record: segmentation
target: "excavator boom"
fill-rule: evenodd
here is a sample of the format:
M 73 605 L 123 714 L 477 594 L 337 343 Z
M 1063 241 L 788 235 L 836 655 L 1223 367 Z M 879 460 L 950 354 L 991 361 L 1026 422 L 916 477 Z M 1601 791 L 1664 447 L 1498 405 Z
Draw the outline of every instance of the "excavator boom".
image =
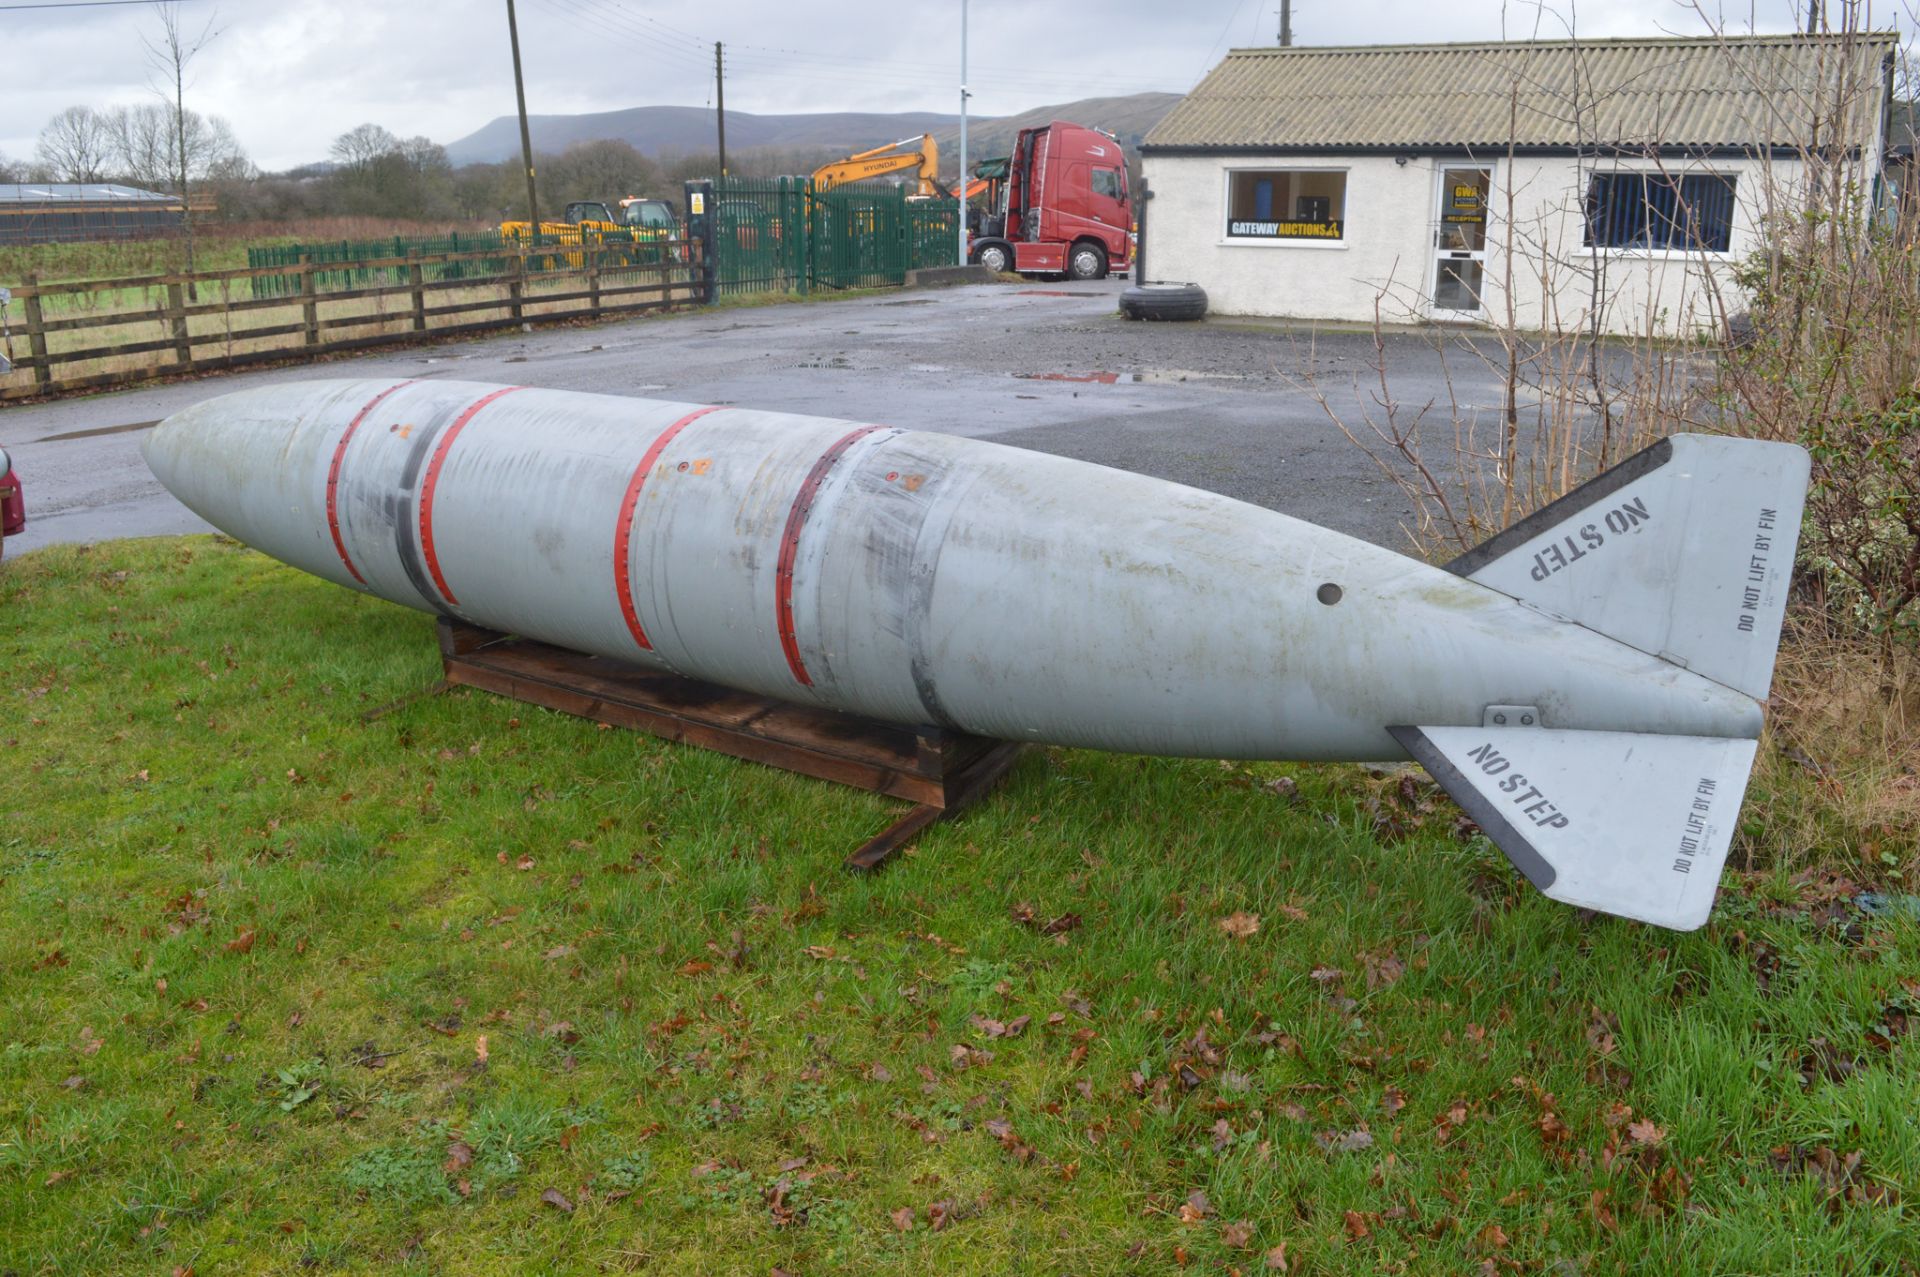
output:
M 938 180 L 939 159 L 937 143 L 931 135 L 920 135 L 859 152 L 816 169 L 812 175 L 815 190 L 823 191 L 854 182 L 917 169 L 919 182 L 917 194 L 927 197 L 950 195 Z

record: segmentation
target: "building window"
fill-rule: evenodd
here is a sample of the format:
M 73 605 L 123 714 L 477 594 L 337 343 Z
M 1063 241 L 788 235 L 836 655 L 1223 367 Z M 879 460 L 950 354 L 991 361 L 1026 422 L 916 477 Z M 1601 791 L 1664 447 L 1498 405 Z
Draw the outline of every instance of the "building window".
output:
M 1729 251 L 1735 198 L 1735 176 L 1717 174 L 1613 173 L 1594 173 L 1588 191 L 1585 243 L 1588 247 L 1723 252 Z
M 1226 234 L 1229 239 L 1256 240 L 1342 240 L 1344 231 L 1344 208 L 1347 178 L 1346 171 L 1304 170 L 1234 170 L 1229 173 L 1228 210 Z

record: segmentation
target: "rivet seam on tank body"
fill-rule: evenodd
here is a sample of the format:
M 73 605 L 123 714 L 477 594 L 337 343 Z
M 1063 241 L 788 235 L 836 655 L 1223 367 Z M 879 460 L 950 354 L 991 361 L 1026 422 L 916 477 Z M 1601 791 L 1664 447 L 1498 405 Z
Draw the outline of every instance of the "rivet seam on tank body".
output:
M 683 428 L 701 417 L 720 410 L 718 406 L 707 406 L 696 410 L 678 419 L 659 434 L 643 455 L 628 483 L 618 516 L 614 546 L 614 572 L 617 597 L 623 620 L 640 649 L 651 651 L 652 645 L 638 616 L 634 598 L 631 575 L 631 546 L 632 526 L 642 489 L 662 453 Z
M 344 456 L 349 443 L 363 422 L 380 403 L 399 390 L 417 384 L 417 380 L 407 380 L 387 387 L 365 404 L 348 425 L 337 444 L 331 460 L 326 485 L 325 506 L 329 530 L 338 555 L 353 578 L 362 585 L 367 584 L 345 546 L 338 515 L 337 492 Z
M 934 500 L 923 503 L 921 523 L 913 544 L 910 577 L 911 594 L 903 609 L 910 678 L 929 722 L 950 727 L 957 725 L 942 703 L 934 673 L 935 663 L 929 631 L 934 603 L 934 588 L 941 556 L 952 518 L 960 503 L 957 494 L 947 490 Z
M 803 686 L 813 686 L 813 681 L 806 668 L 799 647 L 793 612 L 793 580 L 799 537 L 812 506 L 826 478 L 836 463 L 855 442 L 887 427 L 865 425 L 839 438 L 816 462 L 801 485 L 789 512 L 780 547 L 776 577 L 777 628 L 782 649 L 795 679 Z
M 527 388 L 513 385 L 490 392 L 464 410 L 441 436 L 430 461 L 423 482 L 418 515 L 422 550 L 428 570 L 436 587 L 448 605 L 457 606 L 458 601 L 446 582 L 437 557 L 432 530 L 432 515 L 434 494 L 440 472 L 455 439 L 483 408 L 504 396 Z

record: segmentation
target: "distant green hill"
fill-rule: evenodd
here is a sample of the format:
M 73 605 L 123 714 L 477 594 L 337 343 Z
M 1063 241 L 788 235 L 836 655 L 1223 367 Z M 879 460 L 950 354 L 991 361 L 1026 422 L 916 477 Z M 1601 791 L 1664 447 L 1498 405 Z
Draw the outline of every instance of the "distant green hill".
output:
M 729 110 L 726 121 L 729 149 L 792 148 L 796 154 L 844 154 L 930 131 L 942 149 L 943 168 L 952 171 L 957 162 L 958 115 L 928 112 L 872 113 L 759 114 Z M 706 153 L 714 148 L 714 114 L 709 108 L 650 106 L 593 114 L 529 116 L 529 127 L 536 150 L 556 153 L 577 142 L 607 139 L 624 141 L 652 157 Z M 1086 99 L 1044 106 L 1014 116 L 973 118 L 969 123 L 969 154 L 975 158 L 1008 153 L 1017 130 L 1057 119 L 1107 129 L 1133 152 L 1146 132 L 1180 99 L 1178 95 L 1158 92 Z M 445 145 L 454 165 L 499 162 L 519 155 L 518 123 L 511 117 L 499 117 L 468 136 Z
M 1128 95 L 1085 99 L 1035 108 L 1017 115 L 970 120 L 968 146 L 970 160 L 1009 154 L 1017 131 L 1059 120 L 1099 128 L 1114 134 L 1130 154 L 1136 155 L 1143 136 L 1181 99 L 1179 94 L 1149 92 Z M 959 129 L 957 122 L 932 130 L 947 165 L 954 163 L 949 154 L 957 154 Z

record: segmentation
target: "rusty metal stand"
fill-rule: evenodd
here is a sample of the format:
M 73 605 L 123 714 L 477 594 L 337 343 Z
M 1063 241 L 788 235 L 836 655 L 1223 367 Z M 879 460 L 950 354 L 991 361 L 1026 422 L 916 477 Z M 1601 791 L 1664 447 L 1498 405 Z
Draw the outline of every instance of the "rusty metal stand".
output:
M 1021 754 L 1022 745 L 933 728 L 910 728 L 793 704 L 635 667 L 442 618 L 437 622 L 446 686 L 464 685 L 597 721 L 909 801 L 916 806 L 847 858 L 850 869 L 873 869 L 934 823 L 949 818 L 990 792 Z

